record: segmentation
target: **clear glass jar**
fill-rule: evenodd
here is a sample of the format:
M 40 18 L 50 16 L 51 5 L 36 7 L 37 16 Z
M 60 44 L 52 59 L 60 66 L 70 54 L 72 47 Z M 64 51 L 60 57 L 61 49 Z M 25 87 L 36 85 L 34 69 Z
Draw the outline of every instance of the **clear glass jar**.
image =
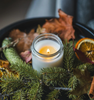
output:
M 63 48 L 63 44 L 60 38 L 56 35 L 52 33 L 45 33 L 43 34 L 42 34 L 36 37 L 33 42 L 31 47 L 32 55 L 32 65 L 33 69 L 38 71 L 39 72 L 40 72 L 42 68 L 53 67 L 62 67 L 63 58 L 64 50 Z M 40 49 L 44 47 L 45 46 L 47 46 L 49 49 L 49 46 L 54 48 L 56 51 L 54 53 L 50 54 L 45 54 L 39 53 Z

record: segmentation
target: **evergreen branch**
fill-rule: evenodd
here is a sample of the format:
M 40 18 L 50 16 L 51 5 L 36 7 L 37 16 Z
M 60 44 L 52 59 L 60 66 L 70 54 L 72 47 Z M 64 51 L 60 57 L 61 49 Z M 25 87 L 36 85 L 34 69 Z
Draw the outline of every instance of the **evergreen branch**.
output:
M 84 94 L 80 96 L 78 96 L 70 94 L 69 97 L 70 98 L 72 98 L 72 100 L 87 100 L 86 95 Z M 89 100 L 90 100 L 90 99 L 89 98 Z
M 75 95 L 71 94 L 69 94 L 69 98 L 73 100 L 79 100 L 79 97 Z
M 16 65 L 13 65 L 9 66 L 13 69 L 11 70 L 16 70 L 20 75 L 21 76 L 25 77 L 24 78 L 34 79 L 37 80 L 35 79 L 40 80 L 41 75 L 38 73 L 36 72 L 38 71 L 33 70 L 31 66 L 30 66 L 24 62 L 23 61 L 22 65 L 20 61 L 21 66 L 20 64 L 20 66 Z
M 26 93 L 27 92 L 28 99 L 31 100 L 41 100 L 41 99 L 43 92 L 41 84 L 38 82 L 33 82 L 35 83 L 31 83 L 31 87 L 27 89 Z
M 47 96 L 46 100 L 54 100 L 58 99 L 58 98 L 60 91 L 58 90 L 54 90 L 50 92 Z
M 47 85 L 48 86 L 53 85 L 51 86 L 59 85 L 63 83 L 64 83 L 64 82 L 66 79 L 66 75 L 68 74 L 64 68 L 57 67 L 59 68 L 55 67 L 51 67 L 53 68 L 48 68 L 42 69 L 42 71 L 43 83 Z M 68 76 L 67 75 L 67 77 L 68 77 Z
M 79 80 L 75 77 L 77 76 L 74 76 L 70 78 L 68 82 L 68 87 L 71 88 L 73 89 L 70 91 L 70 92 L 76 89 L 79 84 Z
M 75 52 L 74 54 L 72 43 L 66 43 L 68 44 L 64 45 L 64 49 L 63 68 L 57 67 L 48 68 L 42 69 L 41 74 L 37 73 L 37 71 L 33 70 L 31 65 L 27 64 L 21 60 L 21 59 L 18 55 L 16 51 L 13 47 L 7 48 L 3 50 L 4 53 L 9 62 L 10 62 L 11 66 L 10 66 L 12 70 L 17 71 L 19 74 L 19 78 L 15 78 L 12 76 L 6 76 L 2 77 L 2 81 L 1 84 L 3 91 L 3 93 L 7 93 L 8 94 L 13 95 L 13 96 L 12 100 L 16 100 L 16 98 L 20 100 L 40 100 L 42 99 L 43 91 L 43 85 L 52 87 L 53 86 L 60 86 L 67 87 L 67 84 L 69 88 L 72 88 L 72 90 L 68 92 L 70 92 L 69 98 L 70 97 L 75 100 L 84 100 L 81 98 L 84 93 L 86 93 L 89 88 L 91 80 L 91 76 L 89 75 L 94 75 L 93 73 L 94 71 L 93 65 L 87 64 L 83 64 L 78 61 L 78 59 L 75 60 Z M 55 100 L 60 91 L 55 89 L 53 90 L 55 91 L 51 91 L 48 95 L 47 100 Z M 3 47 L 12 41 L 8 40 L 9 39 L 3 41 Z M 77 63 L 76 64 L 73 62 L 77 61 Z M 15 93 L 13 92 L 16 91 Z
M 5 95 L 5 93 L 9 95 L 12 95 L 12 100 L 26 100 L 27 97 L 29 100 L 41 100 L 42 95 L 43 93 L 42 92 L 42 88 L 40 87 L 42 87 L 39 81 L 34 81 L 34 79 L 31 83 L 31 81 L 25 82 L 22 80 L 20 79 L 22 78 L 17 79 L 19 78 L 14 78 L 12 75 L 11 77 L 5 76 L 7 77 L 2 77 L 2 84 L 1 82 L 2 90 L 4 91 L 2 91 Z
M 66 43 L 64 46 L 64 52 L 63 65 L 63 69 L 64 67 L 67 71 L 68 69 L 68 72 L 71 72 L 74 66 L 72 65 L 74 65 L 73 62 L 74 64 L 75 54 L 73 50 L 73 46 L 72 43 Z
M 26 100 L 24 91 L 21 90 L 23 89 L 20 90 L 15 92 L 12 97 L 12 100 Z
M 78 78 L 77 80 L 76 76 L 74 76 L 70 78 L 68 82 L 68 87 L 73 89 L 69 91 L 69 98 L 72 98 L 72 100 L 81 100 L 79 99 L 80 97 L 80 96 L 73 94 L 76 93 L 77 95 L 78 92 L 77 87 L 79 87 L 79 83 L 80 85 Z M 75 90 L 76 90 L 76 91 L 75 92 Z
M 75 69 L 74 70 L 73 72 L 76 77 L 84 84 L 86 82 L 87 83 L 91 83 L 92 79 L 90 74 L 88 70 L 87 69 L 86 65 L 84 64 L 79 66 Z M 81 67 L 84 69 L 80 69 Z M 82 66 L 83 66 L 84 67 L 82 67 Z
M 70 91 L 70 94 L 75 95 L 80 97 L 82 95 L 88 92 L 91 82 L 92 79 L 89 72 L 88 71 L 86 67 L 85 68 L 81 66 L 86 66 L 84 64 L 82 65 L 78 66 L 85 69 L 81 69 L 81 70 L 77 68 L 74 70 L 74 75 L 71 79 L 70 77 L 69 83 L 69 87 L 72 87 L 73 89 L 74 90 Z
M 89 63 L 85 63 L 85 64 L 80 65 L 82 66 L 78 66 L 78 67 L 80 70 L 87 69 L 91 76 L 94 76 L 94 65 L 93 65 Z
M 70 94 L 69 97 L 70 98 L 73 100 L 88 100 L 86 99 L 84 94 L 80 96 L 78 96 Z
M 6 96 L 4 96 L 3 100 L 8 100 L 10 99 Z
M 4 76 L 0 79 L 2 80 L 1 84 L 0 84 L 2 89 L 2 93 L 4 93 L 9 94 L 14 92 L 15 91 L 19 90 L 25 86 L 25 85 L 22 80 L 23 79 L 17 78 L 16 79 L 13 75 L 11 76 Z
M 37 76 L 37 72 L 33 70 L 31 65 L 25 63 L 20 57 L 17 53 L 15 49 L 12 47 L 8 48 L 7 47 L 4 51 L 3 49 L 4 54 L 9 62 L 10 62 L 11 66 L 10 67 L 18 72 L 23 76 L 28 77 L 32 77 L 36 79 L 36 78 L 40 80 L 40 75 L 38 74 Z M 9 37 L 8 39 L 4 39 L 2 45 L 3 46 L 5 46 L 11 43 L 11 39 Z

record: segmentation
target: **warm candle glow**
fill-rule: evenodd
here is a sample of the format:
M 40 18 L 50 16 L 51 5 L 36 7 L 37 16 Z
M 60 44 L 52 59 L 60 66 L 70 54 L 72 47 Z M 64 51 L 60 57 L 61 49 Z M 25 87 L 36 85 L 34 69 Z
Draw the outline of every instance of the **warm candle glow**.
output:
M 41 48 L 40 47 L 39 53 L 44 54 L 52 54 L 56 52 L 57 51 L 54 47 L 50 46 L 45 46 Z
M 50 51 L 51 50 L 47 49 L 47 53 L 50 53 Z
M 41 34 L 35 38 L 33 42 L 31 47 L 32 55 L 32 67 L 33 69 L 39 71 L 37 72 L 41 72 L 41 69 L 45 68 L 54 67 L 62 67 L 63 61 L 63 57 L 64 51 L 62 42 L 58 36 L 54 34 L 50 33 L 43 33 L 45 34 Z

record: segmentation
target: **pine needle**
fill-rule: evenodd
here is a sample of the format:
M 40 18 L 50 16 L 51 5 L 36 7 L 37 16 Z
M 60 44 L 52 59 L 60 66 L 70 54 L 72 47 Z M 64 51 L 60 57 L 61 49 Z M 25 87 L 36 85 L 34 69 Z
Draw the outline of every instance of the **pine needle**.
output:
M 71 43 L 66 43 L 64 46 L 64 53 L 63 64 L 63 68 L 64 68 L 69 72 L 71 72 L 74 66 L 72 65 L 74 65 L 73 62 L 74 64 L 75 54 L 73 50 L 73 44 Z
M 18 91 L 16 91 L 13 96 L 12 99 L 13 100 L 26 100 L 25 96 L 24 91 L 20 90 Z
M 41 99 L 43 92 L 42 88 L 39 82 L 34 83 L 32 84 L 31 82 L 32 85 L 31 86 L 27 91 L 27 95 L 29 100 L 41 100 Z
M 44 84 L 46 84 L 48 86 L 53 86 L 60 85 L 58 86 L 62 85 L 62 82 L 63 84 L 67 77 L 68 78 L 67 76 L 66 78 L 66 74 L 68 74 L 64 68 L 56 67 L 51 67 L 53 68 L 48 68 L 42 69 L 42 73 L 43 77 L 42 75 Z M 65 84 L 65 86 L 66 86 L 66 85 Z
M 25 85 L 22 80 L 23 79 L 17 78 L 16 79 L 13 75 L 11 76 L 4 76 L 0 79 L 2 80 L 1 85 L 0 83 L 2 90 L 3 95 L 4 93 L 9 94 L 15 91 L 20 89 L 25 86 Z
M 58 99 L 58 98 L 60 91 L 58 90 L 54 90 L 50 92 L 47 96 L 46 100 L 54 100 Z

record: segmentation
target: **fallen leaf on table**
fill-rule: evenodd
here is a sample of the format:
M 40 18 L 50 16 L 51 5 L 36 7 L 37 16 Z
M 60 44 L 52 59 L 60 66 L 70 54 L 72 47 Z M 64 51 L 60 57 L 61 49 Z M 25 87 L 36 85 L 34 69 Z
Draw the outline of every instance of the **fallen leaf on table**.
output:
M 45 32 L 42 33 L 57 33 L 59 35 L 62 40 L 67 40 L 68 42 L 71 38 L 74 39 L 75 39 L 74 32 L 76 31 L 74 30 L 72 25 L 73 17 L 64 13 L 63 11 L 59 9 L 58 11 L 59 15 L 59 18 L 55 18 L 48 20 L 46 20 L 45 24 L 41 27 L 44 28 L 45 28 Z

